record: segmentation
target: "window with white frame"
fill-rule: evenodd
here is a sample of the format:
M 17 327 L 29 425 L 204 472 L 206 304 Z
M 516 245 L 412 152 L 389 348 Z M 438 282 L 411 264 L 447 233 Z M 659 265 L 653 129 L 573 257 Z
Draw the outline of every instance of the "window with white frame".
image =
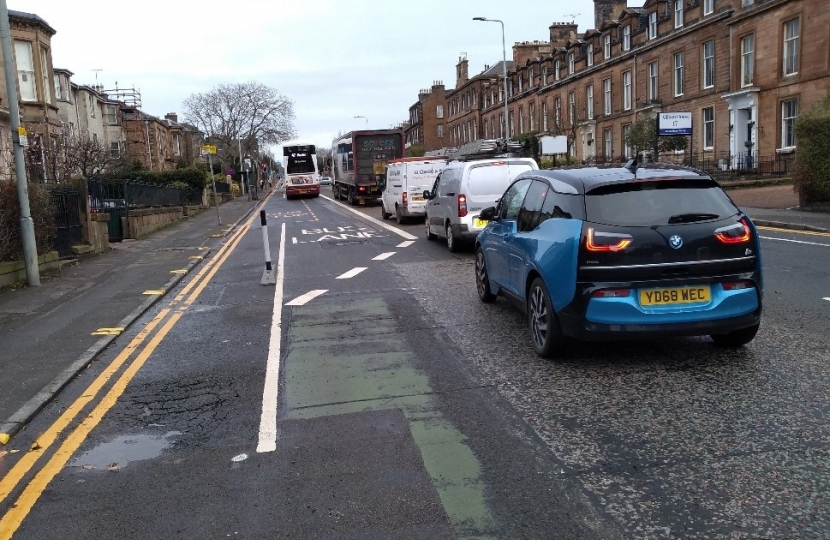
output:
M 174 132 L 173 137 L 173 152 L 174 156 L 179 156 L 180 154 L 180 143 L 179 134 Z
M 525 133 L 524 113 L 524 109 L 523 107 L 519 107 L 519 133 L 520 135 L 524 133 Z
M 630 70 L 623 73 L 623 110 L 631 110 L 632 92 L 631 84 L 632 82 L 632 76 Z
M 118 158 L 120 155 L 120 146 L 119 142 L 111 142 L 110 145 L 110 157 L 114 158 Z
M 604 35 L 603 56 L 606 61 L 611 57 L 611 35 Z
M 510 137 L 514 137 L 515 135 L 515 111 L 511 111 L 509 114 L 509 123 Z
M 630 133 L 631 129 L 631 124 L 626 125 L 622 126 L 622 138 L 623 152 L 625 157 L 628 158 L 632 157 L 632 149 L 629 142 Z
M 593 66 L 594 60 L 593 55 L 594 57 L 594 53 L 593 44 L 588 44 L 586 54 L 586 58 L 587 66 Z
M 586 109 L 587 119 L 593 119 L 594 115 L 594 92 L 593 85 L 588 85 L 586 88 Z
M 114 105 L 106 105 L 106 120 L 109 125 L 118 125 L 117 107 Z
M 798 102 L 796 98 L 791 100 L 783 101 L 781 105 L 781 148 L 791 148 L 796 146 L 796 141 L 794 129 L 794 125 L 798 110 Z
M 543 66 L 545 67 L 542 67 L 542 73 L 541 77 L 542 81 L 542 85 L 547 85 L 548 83 L 548 70 L 547 66 Z
M 753 85 L 754 71 L 754 33 L 741 39 L 741 86 L 744 87 Z
M 683 71 L 684 63 L 683 52 L 674 53 L 674 93 L 675 97 L 682 96 L 684 91 L 683 84 Z
M 702 108 L 703 130 L 703 148 L 709 150 L 714 149 L 714 108 L 712 107 Z
M 649 63 L 648 67 L 649 73 L 648 97 L 650 101 L 658 100 L 659 96 L 658 75 L 658 60 L 653 62 Z
M 94 97 L 91 93 L 87 93 L 87 98 L 89 114 L 92 118 L 96 117 L 96 113 L 95 108 L 96 110 Z
M 41 70 L 42 82 L 43 101 L 50 104 L 54 102 L 53 95 L 53 87 L 50 83 L 48 65 L 48 50 L 42 47 L 41 46 L 40 51 Z
M 684 4 L 683 0 L 675 0 L 674 5 L 674 25 L 675 29 L 683 27 L 684 21 Z
M 610 115 L 612 110 L 611 93 L 611 80 L 612 79 L 608 78 L 603 80 L 604 106 L 604 115 Z
M 603 150 L 606 162 L 611 161 L 613 153 L 612 142 L 612 129 L 607 127 L 604 131 L 604 148 Z
M 534 71 L 532 67 L 530 67 L 528 71 L 528 87 L 532 89 L 535 85 L 534 84 Z
M 529 128 L 530 132 L 535 131 L 535 105 L 532 101 L 528 104 L 529 122 Z
M 648 39 L 655 39 L 657 36 L 658 25 L 657 20 L 658 22 L 658 16 L 657 12 L 653 12 L 649 14 L 648 21 Z
M 573 125 L 575 121 L 575 95 L 573 91 L 568 93 L 568 113 L 569 125 Z
M 436 118 L 441 119 L 445 118 L 444 117 L 444 109 L 443 105 L 437 105 L 436 108 Z
M 568 56 L 568 74 L 572 76 L 575 70 L 575 66 L 574 53 L 569 53 Z
M 28 102 L 37 101 L 37 90 L 35 76 L 33 55 L 31 42 L 15 40 L 14 45 L 20 95 L 21 101 Z
M 518 90 L 520 94 L 523 92 L 523 78 L 520 73 L 519 75 L 518 73 Z
M 561 106 L 561 98 L 556 96 L 555 101 L 555 125 L 558 129 L 562 127 Z
M 554 70 L 554 77 L 556 81 L 560 80 L 560 72 L 561 68 L 559 59 L 555 61 Z
M 547 101 L 542 102 L 542 130 L 546 132 L 548 131 L 548 112 Z
M 631 47 L 631 27 L 632 26 L 628 25 L 623 28 L 623 41 L 622 45 L 623 51 L 629 51 Z
M 715 45 L 714 41 L 709 41 L 703 44 L 703 80 L 702 82 L 703 88 L 711 88 L 714 86 L 715 68 Z
M 799 64 L 798 60 L 799 52 L 800 19 L 794 19 L 784 23 L 783 63 L 783 72 L 784 76 L 794 75 L 798 72 Z
M 704 16 L 710 14 L 714 12 L 714 6 L 715 0 L 703 0 L 703 12 Z

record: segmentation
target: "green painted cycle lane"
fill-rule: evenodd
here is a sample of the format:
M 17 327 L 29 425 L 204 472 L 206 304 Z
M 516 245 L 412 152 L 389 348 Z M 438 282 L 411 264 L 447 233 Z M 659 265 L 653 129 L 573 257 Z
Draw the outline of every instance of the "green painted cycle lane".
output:
M 417 369 L 414 354 L 400 336 L 395 319 L 383 298 L 344 299 L 340 298 L 293 308 L 288 333 L 288 345 L 283 370 L 285 384 L 280 420 L 313 419 L 357 412 L 398 409 L 404 413 L 413 439 L 419 450 L 426 470 L 455 531 L 460 538 L 486 540 L 496 524 L 487 505 L 481 466 L 462 433 L 442 414 L 438 404 L 440 397 L 430 385 L 428 376 Z

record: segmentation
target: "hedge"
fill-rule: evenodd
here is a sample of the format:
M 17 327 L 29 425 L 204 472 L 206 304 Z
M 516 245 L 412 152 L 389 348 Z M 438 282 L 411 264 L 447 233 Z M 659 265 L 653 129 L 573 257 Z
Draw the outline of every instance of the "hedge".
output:
M 20 231 L 20 208 L 16 182 L 0 181 L 0 261 L 14 261 L 23 259 L 23 249 Z M 31 215 L 34 222 L 35 238 L 39 255 L 51 251 L 56 230 L 53 211 L 48 190 L 44 185 L 28 183 L 28 195 Z
M 208 183 L 207 172 L 194 167 L 186 168 L 169 171 L 159 171 L 133 170 L 128 173 L 129 178 L 136 181 L 160 185 L 186 185 L 192 188 L 203 189 Z
M 793 182 L 805 203 L 830 202 L 830 93 L 824 100 L 812 109 L 801 114 L 796 119 L 794 128 L 798 147 L 796 154 Z

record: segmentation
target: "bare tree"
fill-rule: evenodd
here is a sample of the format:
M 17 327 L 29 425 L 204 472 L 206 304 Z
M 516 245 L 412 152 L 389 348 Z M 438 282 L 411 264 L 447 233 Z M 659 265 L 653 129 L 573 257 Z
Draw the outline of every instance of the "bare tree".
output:
M 270 145 L 275 145 L 295 137 L 293 101 L 279 93 L 275 88 L 252 81 L 247 83 L 227 84 L 220 84 L 205 93 L 192 94 L 183 102 L 184 114 L 188 122 L 194 125 L 210 139 L 223 144 L 228 155 L 233 156 L 237 153 L 237 140 L 241 141 L 243 155 L 252 154 L 260 148 Z

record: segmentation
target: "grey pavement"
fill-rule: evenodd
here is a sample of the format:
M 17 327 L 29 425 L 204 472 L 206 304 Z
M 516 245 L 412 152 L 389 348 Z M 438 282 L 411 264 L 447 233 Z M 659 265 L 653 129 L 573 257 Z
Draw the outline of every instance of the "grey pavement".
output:
M 109 252 L 67 263 L 58 272 L 42 277 L 42 286 L 32 287 L 21 285 L 0 290 L 0 440 L 3 445 L 16 433 L 74 377 L 117 337 L 120 328 L 126 328 L 192 271 L 220 245 L 242 219 L 249 215 L 262 201 L 240 197 L 220 205 L 218 218 L 214 207 L 141 239 L 113 243 Z
M 93 335 L 98 329 L 127 327 L 164 295 L 144 293 L 156 290 L 169 291 L 216 248 L 241 220 L 262 202 L 241 197 L 220 206 L 222 225 L 218 225 L 215 209 L 210 209 L 140 240 L 113 244 L 112 251 L 65 265 L 58 274 L 44 281 L 40 287 L 17 287 L 0 290 L 0 379 L 4 384 L 0 396 L 0 443 L 4 444 L 28 422 L 69 381 L 115 339 L 116 335 Z M 830 213 L 810 212 L 796 209 L 798 202 L 789 184 L 729 190 L 730 197 L 758 224 L 786 228 L 830 231 Z

